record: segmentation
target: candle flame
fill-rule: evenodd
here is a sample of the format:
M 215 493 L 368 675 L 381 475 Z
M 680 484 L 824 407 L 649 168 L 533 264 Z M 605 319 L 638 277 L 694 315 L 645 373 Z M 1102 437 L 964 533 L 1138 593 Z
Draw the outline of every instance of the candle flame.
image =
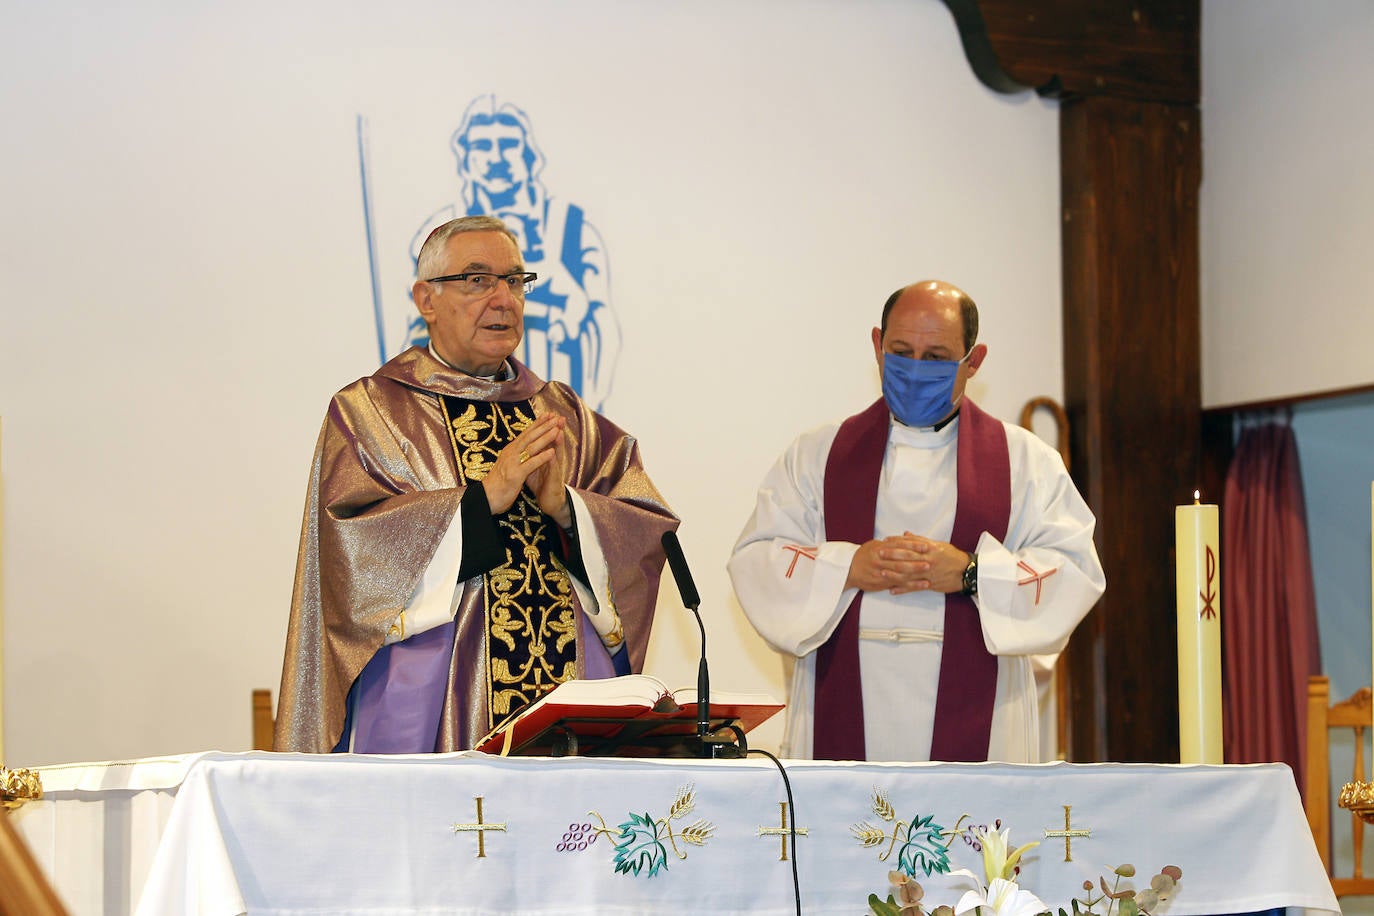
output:
M 1199 504 L 1200 500 L 1200 491 L 1195 489 L 1194 494 L 1194 498 L 1195 504 Z

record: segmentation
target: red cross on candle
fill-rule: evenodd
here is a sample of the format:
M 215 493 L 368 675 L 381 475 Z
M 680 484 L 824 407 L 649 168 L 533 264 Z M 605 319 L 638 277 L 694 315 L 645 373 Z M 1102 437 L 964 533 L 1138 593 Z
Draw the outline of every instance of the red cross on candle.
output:
M 1199 596 L 1204 603 L 1200 616 L 1206 618 L 1216 618 L 1216 611 L 1213 604 L 1217 596 L 1215 581 L 1217 569 L 1216 556 L 1209 544 L 1205 548 L 1205 592 L 1200 592 Z

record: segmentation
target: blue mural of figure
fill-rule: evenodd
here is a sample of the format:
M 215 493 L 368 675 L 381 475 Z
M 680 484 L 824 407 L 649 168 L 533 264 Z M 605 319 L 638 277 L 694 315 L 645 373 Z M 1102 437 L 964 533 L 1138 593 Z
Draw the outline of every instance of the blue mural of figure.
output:
M 611 309 L 607 251 L 596 229 L 586 220 L 582 208 L 551 197 L 539 177 L 545 163 L 525 112 L 508 103 L 498 104 L 494 95 L 483 95 L 472 101 L 451 141 L 462 186 L 462 201 L 433 213 L 412 239 L 411 258 L 417 261 L 420 248 L 432 229 L 460 215 L 493 215 L 501 218 L 520 240 L 526 268 L 540 277 L 526 297 L 524 337 L 518 357 L 543 378 L 565 381 L 594 409 L 602 409 L 609 394 L 621 342 L 618 323 Z M 425 324 L 412 322 L 409 343 L 427 343 Z

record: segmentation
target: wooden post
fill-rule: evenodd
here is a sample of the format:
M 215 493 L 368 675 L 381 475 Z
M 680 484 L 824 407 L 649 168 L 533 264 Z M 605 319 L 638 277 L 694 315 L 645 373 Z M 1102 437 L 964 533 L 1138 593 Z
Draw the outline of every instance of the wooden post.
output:
M 1065 382 L 1077 481 L 1098 518 L 1097 542 L 1110 587 L 1069 650 L 1080 677 L 1073 686 L 1077 700 L 1097 706 L 1099 716 L 1076 719 L 1075 747 L 1096 750 L 1088 759 L 1168 763 L 1178 761 L 1176 626 L 1172 577 L 1172 507 L 1190 495 L 1199 473 L 1201 432 L 1197 198 L 1201 170 L 1200 114 L 1195 107 L 1096 97 L 1063 102 L 1061 110 L 1061 193 L 1063 201 Z
M 1200 0 L 945 0 L 955 19 L 970 65 L 983 83 L 999 92 L 1034 91 L 1059 99 L 1063 266 L 1065 406 L 1069 420 L 1074 479 L 1097 518 L 1096 541 L 1107 577 L 1107 593 L 1076 632 L 1066 651 L 1073 674 L 1070 761 L 1178 761 L 1177 652 L 1172 576 L 1172 512 L 1200 480 L 1201 415 L 1197 200 L 1201 169 Z

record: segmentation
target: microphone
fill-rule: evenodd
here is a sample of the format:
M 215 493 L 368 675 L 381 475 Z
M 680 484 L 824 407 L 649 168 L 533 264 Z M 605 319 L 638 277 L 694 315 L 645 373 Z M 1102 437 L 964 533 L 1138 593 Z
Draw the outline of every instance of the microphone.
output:
M 710 758 L 715 756 L 713 745 L 707 741 L 710 731 L 709 680 L 706 647 L 706 634 L 699 611 L 700 599 L 680 544 L 675 532 L 669 529 L 662 534 L 661 541 L 668 563 L 681 595 L 684 606 L 692 611 L 701 633 L 701 652 L 698 671 L 697 700 L 697 731 L 703 757 Z
M 675 531 L 669 530 L 662 535 L 661 542 L 667 556 L 667 560 L 681 595 L 685 607 L 696 612 L 700 604 L 700 598 Z

